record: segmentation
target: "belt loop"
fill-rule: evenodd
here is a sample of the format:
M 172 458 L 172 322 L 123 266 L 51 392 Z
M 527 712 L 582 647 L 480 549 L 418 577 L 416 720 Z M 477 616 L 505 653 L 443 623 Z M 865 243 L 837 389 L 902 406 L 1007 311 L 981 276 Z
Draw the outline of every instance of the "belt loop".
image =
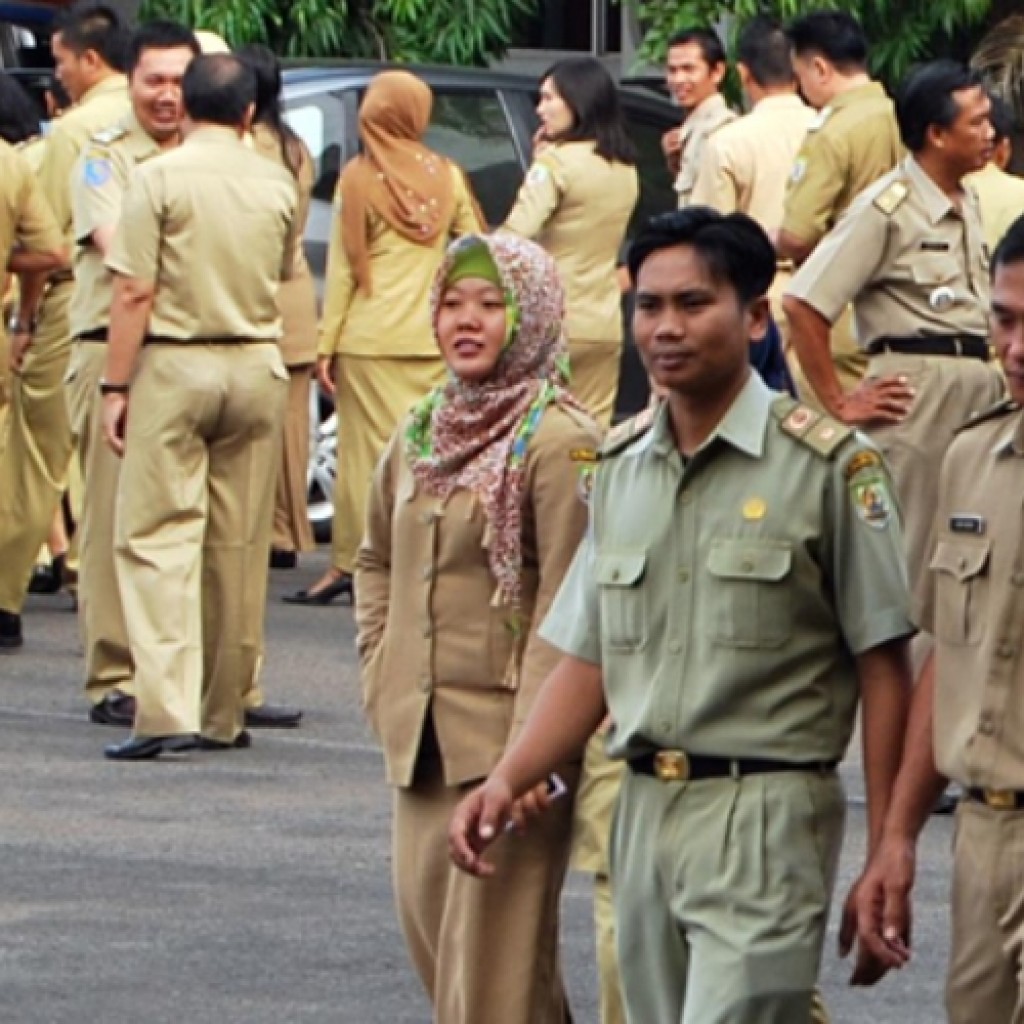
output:
M 964 354 L 962 342 L 960 337 L 956 336 L 953 340 L 953 346 L 957 357 L 962 357 Z
M 741 774 L 739 761 L 735 759 L 731 759 L 729 765 L 729 771 L 731 778 L 735 781 L 740 781 L 742 776 Z

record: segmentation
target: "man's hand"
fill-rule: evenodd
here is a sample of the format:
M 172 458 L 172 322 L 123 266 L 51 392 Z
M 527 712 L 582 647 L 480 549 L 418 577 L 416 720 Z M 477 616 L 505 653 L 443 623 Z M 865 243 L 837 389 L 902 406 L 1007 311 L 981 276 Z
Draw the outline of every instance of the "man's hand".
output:
M 33 338 L 32 332 L 27 329 L 19 329 L 10 331 L 10 342 L 9 363 L 11 371 L 15 373 L 20 373 L 24 364 L 25 356 L 32 344 Z
M 336 391 L 335 374 L 335 356 L 330 356 L 318 355 L 316 365 L 316 376 L 320 385 L 327 394 L 334 396 Z
M 499 777 L 492 776 L 463 799 L 455 809 L 449 827 L 449 855 L 454 864 L 462 870 L 478 877 L 488 877 L 494 873 L 495 866 L 482 858 L 483 851 L 502 834 L 506 824 L 511 818 L 514 800 L 510 787 Z
M 842 423 L 857 427 L 899 423 L 907 416 L 913 403 L 915 393 L 902 375 L 897 377 L 866 378 L 853 390 L 843 395 L 836 403 L 832 412 Z
M 851 891 L 844 908 L 840 937 L 840 952 L 844 957 L 852 948 L 855 934 L 857 942 L 857 960 L 850 983 L 856 985 L 872 985 L 889 970 L 902 968 L 911 958 L 911 932 L 912 928 L 910 896 L 914 880 L 916 864 L 915 844 L 911 840 L 885 838 L 865 871 Z
M 682 129 L 678 127 L 670 129 L 663 134 L 661 141 L 662 149 L 670 171 L 674 174 L 678 173 L 680 167 L 682 143 L 681 139 Z
M 123 456 L 125 446 L 124 442 L 126 418 L 128 405 L 128 396 L 120 393 L 111 393 L 103 396 L 103 428 L 104 440 L 117 456 Z

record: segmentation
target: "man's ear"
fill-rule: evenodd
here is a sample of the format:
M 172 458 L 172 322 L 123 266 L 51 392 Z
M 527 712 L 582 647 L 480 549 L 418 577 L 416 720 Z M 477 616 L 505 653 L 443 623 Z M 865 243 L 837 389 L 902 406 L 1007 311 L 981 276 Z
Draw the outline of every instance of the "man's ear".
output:
M 728 71 L 728 66 L 726 62 L 722 61 L 711 66 L 710 72 L 710 76 L 716 87 L 720 87 Z
M 256 108 L 255 103 L 250 103 L 244 112 L 242 120 L 239 126 L 243 132 L 250 132 L 255 116 Z
M 765 295 L 753 300 L 748 304 L 746 313 L 748 322 L 748 340 L 752 343 L 761 341 L 767 332 L 771 317 L 771 309 L 769 297 Z

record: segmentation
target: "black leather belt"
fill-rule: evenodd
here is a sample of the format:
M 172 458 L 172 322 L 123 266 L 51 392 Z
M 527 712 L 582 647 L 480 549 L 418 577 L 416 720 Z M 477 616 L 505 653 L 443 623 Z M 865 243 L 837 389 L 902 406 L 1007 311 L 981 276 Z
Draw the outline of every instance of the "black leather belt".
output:
M 275 340 L 267 338 L 253 338 L 232 336 L 179 338 L 173 337 L 147 334 L 144 338 L 144 344 L 175 345 L 179 346 L 196 344 L 223 345 L 276 344 Z
M 1002 810 L 1024 809 L 1024 791 L 1016 790 L 985 788 L 968 788 L 965 792 L 970 800 L 982 803 L 991 808 Z
M 690 755 L 680 750 L 661 750 L 656 752 L 637 756 L 628 761 L 631 770 L 637 773 L 653 776 L 663 781 L 683 781 L 730 777 L 737 778 L 749 775 L 782 772 L 807 772 L 821 774 L 830 773 L 836 769 L 837 761 L 796 762 L 758 758 L 729 758 L 701 755 Z
M 875 355 L 887 351 L 896 353 L 925 356 L 968 357 L 988 361 L 990 357 L 990 346 L 985 338 L 966 336 L 926 336 L 910 338 L 883 337 L 875 340 L 868 347 L 868 354 Z
M 90 331 L 83 332 L 77 335 L 75 340 L 84 342 L 105 343 L 108 339 L 108 333 L 106 328 L 98 328 Z

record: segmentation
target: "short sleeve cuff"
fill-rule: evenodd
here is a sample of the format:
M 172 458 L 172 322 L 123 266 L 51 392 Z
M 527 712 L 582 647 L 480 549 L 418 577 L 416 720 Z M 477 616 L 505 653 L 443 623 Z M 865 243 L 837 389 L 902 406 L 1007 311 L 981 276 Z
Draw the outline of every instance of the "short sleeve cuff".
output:
M 916 627 L 908 618 L 903 608 L 892 608 L 875 611 L 854 629 L 846 629 L 845 636 L 847 644 L 854 655 L 860 655 L 870 650 L 891 642 L 912 637 L 917 631 Z
M 600 638 L 592 633 L 583 623 L 561 612 L 556 606 L 547 615 L 538 632 L 539 637 L 563 653 L 595 665 L 601 664 L 601 653 Z

